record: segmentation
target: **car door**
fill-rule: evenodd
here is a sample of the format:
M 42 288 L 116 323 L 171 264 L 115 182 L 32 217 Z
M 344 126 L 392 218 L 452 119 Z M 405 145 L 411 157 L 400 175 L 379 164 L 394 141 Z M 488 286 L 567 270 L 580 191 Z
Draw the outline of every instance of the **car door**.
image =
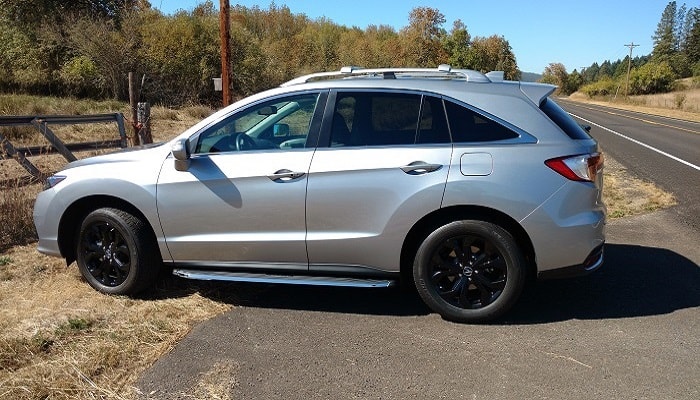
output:
M 233 113 L 191 137 L 192 153 L 189 166 L 186 171 L 177 171 L 173 163 L 166 162 L 161 173 L 157 190 L 158 212 L 168 248 L 175 264 L 197 264 L 227 268 L 307 269 L 308 263 L 305 245 L 305 206 L 308 171 L 318 137 L 318 132 L 326 96 L 324 92 L 289 95 L 258 103 Z
M 402 243 L 412 225 L 423 216 L 440 208 L 448 172 L 452 150 L 442 100 L 437 97 L 416 93 L 377 91 L 340 91 L 331 93 L 321 141 L 325 146 L 319 145 L 310 168 L 307 199 L 307 246 L 311 271 L 355 273 L 398 272 Z

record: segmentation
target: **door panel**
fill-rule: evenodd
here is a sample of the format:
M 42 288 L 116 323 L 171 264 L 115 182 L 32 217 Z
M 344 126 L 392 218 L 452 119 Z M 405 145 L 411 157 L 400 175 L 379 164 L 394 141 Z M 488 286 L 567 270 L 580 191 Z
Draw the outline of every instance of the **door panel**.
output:
M 284 268 L 286 263 L 307 265 L 305 245 L 305 196 L 308 168 L 314 150 L 301 149 L 285 152 L 240 152 L 194 156 L 188 171 L 179 172 L 167 161 L 162 172 L 158 187 L 158 205 L 161 222 L 173 260 L 177 262 L 203 262 L 210 265 L 220 262 L 270 262 L 282 264 L 268 267 Z M 295 171 L 299 176 L 286 179 L 275 179 L 274 174 L 281 170 Z
M 308 261 L 305 244 L 305 206 L 308 171 L 318 137 L 320 123 L 325 105 L 326 94 L 306 92 L 278 97 L 243 108 L 220 120 L 191 137 L 194 151 L 186 171 L 176 171 L 173 160 L 166 161 L 160 176 L 157 190 L 158 210 L 167 245 L 173 260 L 178 263 L 198 263 L 209 266 L 284 269 L 308 269 Z
M 319 149 L 314 157 L 309 175 L 307 209 L 307 247 L 311 269 L 326 270 L 340 269 L 340 265 L 353 266 L 388 272 L 398 272 L 401 249 L 405 236 L 415 222 L 423 216 L 440 208 L 450 162 L 451 145 L 417 147 L 407 146 L 399 148 L 375 148 Z M 404 171 L 400 168 L 417 161 L 442 166 L 429 172 L 416 174 Z
M 321 135 L 327 146 L 317 150 L 311 165 L 307 193 L 307 247 L 311 270 L 347 271 L 349 267 L 359 273 L 399 271 L 400 254 L 403 241 L 413 224 L 427 214 L 440 208 L 449 168 L 452 149 L 442 99 L 410 92 L 374 91 L 334 91 L 329 98 L 328 117 Z

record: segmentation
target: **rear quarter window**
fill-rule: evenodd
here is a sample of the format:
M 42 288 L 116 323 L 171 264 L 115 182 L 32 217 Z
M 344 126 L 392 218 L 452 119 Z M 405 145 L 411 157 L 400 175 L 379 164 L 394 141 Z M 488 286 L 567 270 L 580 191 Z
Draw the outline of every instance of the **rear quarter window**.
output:
M 591 137 L 572 117 L 555 102 L 549 98 L 547 98 L 540 104 L 540 109 L 558 126 L 566 133 L 566 135 L 573 139 L 590 139 Z
M 511 139 L 519 137 L 519 134 L 491 119 L 462 106 L 449 101 L 445 101 L 445 108 L 446 110 L 453 142 L 478 142 L 495 141 Z

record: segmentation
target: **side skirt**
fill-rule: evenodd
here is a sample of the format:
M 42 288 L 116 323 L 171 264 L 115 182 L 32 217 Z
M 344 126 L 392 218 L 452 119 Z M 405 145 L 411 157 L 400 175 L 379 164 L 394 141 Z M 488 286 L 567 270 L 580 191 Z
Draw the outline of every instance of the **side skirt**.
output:
M 176 276 L 188 279 L 201 280 L 229 281 L 242 282 L 303 285 L 324 286 L 367 288 L 385 288 L 395 286 L 397 282 L 394 280 L 353 278 L 329 276 L 282 275 L 245 272 L 232 272 L 216 270 L 206 270 L 175 268 L 172 273 Z

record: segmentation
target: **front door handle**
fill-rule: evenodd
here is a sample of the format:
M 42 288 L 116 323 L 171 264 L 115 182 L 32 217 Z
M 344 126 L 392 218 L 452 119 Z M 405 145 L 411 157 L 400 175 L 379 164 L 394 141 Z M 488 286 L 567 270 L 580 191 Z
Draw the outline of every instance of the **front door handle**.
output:
M 440 164 L 432 164 L 421 161 L 416 161 L 404 166 L 400 167 L 402 171 L 408 174 L 413 175 L 420 175 L 432 172 L 439 170 L 443 166 Z
M 300 178 L 306 174 L 303 172 L 294 172 L 287 169 L 277 170 L 274 174 L 268 176 L 272 181 L 283 182 L 291 181 Z

